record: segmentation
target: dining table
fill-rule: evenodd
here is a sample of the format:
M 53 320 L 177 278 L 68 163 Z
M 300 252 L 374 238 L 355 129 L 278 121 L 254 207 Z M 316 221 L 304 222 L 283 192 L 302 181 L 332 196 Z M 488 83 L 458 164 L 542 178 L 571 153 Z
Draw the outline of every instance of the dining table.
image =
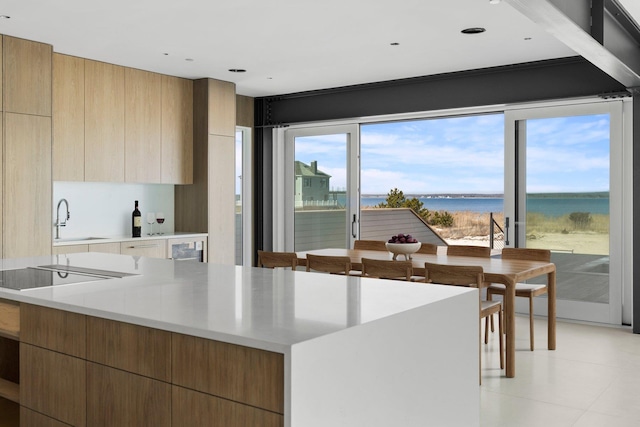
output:
M 554 263 L 537 261 L 508 259 L 503 259 L 499 257 L 488 257 L 452 256 L 440 253 L 436 255 L 415 253 L 411 257 L 414 277 L 424 275 L 425 271 L 425 262 L 447 265 L 481 266 L 483 268 L 485 283 L 499 283 L 505 285 L 505 293 L 503 302 L 506 327 L 505 336 L 506 349 L 505 366 L 506 377 L 511 378 L 515 377 L 515 285 L 519 282 L 541 276 L 547 275 L 547 294 L 548 311 L 547 315 L 548 329 L 548 350 L 556 350 L 556 267 Z M 306 254 L 330 256 L 350 256 L 353 270 L 362 270 L 362 258 L 386 260 L 393 260 L 393 254 L 385 251 L 348 249 L 344 248 L 326 248 L 303 251 L 297 251 L 298 265 L 306 265 Z

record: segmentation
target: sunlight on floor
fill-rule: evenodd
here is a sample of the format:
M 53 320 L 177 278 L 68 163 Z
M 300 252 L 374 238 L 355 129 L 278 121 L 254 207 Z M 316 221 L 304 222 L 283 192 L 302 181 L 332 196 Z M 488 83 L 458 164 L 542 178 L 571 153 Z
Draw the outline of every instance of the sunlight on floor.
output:
M 528 349 L 528 317 L 516 316 L 516 377 L 509 380 L 499 368 L 498 343 L 494 333 L 489 344 L 482 347 L 481 426 L 488 427 L 542 427 L 636 427 L 640 424 L 640 335 L 633 335 L 630 328 L 598 326 L 557 321 L 557 350 L 547 351 L 546 318 L 535 319 L 535 352 Z

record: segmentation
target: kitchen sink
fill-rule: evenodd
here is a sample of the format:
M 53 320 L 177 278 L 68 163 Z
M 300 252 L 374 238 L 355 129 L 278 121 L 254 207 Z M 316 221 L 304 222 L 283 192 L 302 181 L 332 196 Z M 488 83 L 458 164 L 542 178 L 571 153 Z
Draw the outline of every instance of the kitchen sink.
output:
M 70 237 L 72 238 L 68 238 L 54 239 L 53 243 L 66 242 L 85 241 L 104 240 L 108 238 L 98 237 Z

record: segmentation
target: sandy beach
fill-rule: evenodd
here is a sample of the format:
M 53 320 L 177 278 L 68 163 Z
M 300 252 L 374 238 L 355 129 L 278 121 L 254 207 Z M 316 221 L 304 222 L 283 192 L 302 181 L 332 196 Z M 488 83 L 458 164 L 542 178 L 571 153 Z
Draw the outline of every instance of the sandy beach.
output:
M 553 251 L 566 251 L 579 254 L 609 255 L 609 235 L 601 233 L 592 233 L 586 232 L 582 233 L 572 232 L 568 234 L 558 233 L 543 233 L 536 235 L 534 239 L 527 239 L 527 247 L 534 248 L 549 249 Z M 461 239 L 445 239 L 450 245 L 472 245 L 489 246 L 489 236 L 469 236 Z

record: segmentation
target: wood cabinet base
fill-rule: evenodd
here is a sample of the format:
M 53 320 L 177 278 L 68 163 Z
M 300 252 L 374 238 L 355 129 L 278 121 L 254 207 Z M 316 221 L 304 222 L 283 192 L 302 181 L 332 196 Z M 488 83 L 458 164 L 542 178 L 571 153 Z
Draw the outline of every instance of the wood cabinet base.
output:
M 172 427 L 181 427 L 203 426 L 212 427 L 240 427 L 249 426 L 272 427 L 281 427 L 285 424 L 283 415 L 242 404 L 180 387 L 173 385 L 172 400 Z
M 149 426 L 158 427 L 171 427 L 171 386 L 167 383 L 90 362 L 87 362 L 87 425 L 95 427 Z
M 20 410 L 20 427 L 68 427 L 68 425 L 51 418 L 28 409 L 29 408 L 21 407 Z

